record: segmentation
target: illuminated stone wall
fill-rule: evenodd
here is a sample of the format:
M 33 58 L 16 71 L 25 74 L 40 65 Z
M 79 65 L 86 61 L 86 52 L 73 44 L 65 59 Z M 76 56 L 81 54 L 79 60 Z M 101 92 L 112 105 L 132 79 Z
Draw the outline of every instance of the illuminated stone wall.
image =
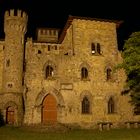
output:
M 137 116 L 133 116 L 133 108 L 128 102 L 130 99 L 128 95 L 121 95 L 125 83 L 126 77 L 123 70 L 113 71 L 114 67 L 119 63 L 122 62 L 121 54 L 118 50 L 117 39 L 116 26 L 115 22 L 96 20 L 78 18 L 74 18 L 64 31 L 63 33 L 63 39 L 60 43 L 49 42 L 51 43 L 36 41 L 31 38 L 27 38 L 24 45 L 24 37 L 26 30 L 27 15 L 22 16 L 19 12 L 17 17 L 10 15 L 10 19 L 6 17 L 5 33 L 6 35 L 5 41 L 0 41 L 0 86 L 1 84 L 0 91 L 0 108 L 4 114 L 5 119 L 6 117 L 6 108 L 9 106 L 15 106 L 16 114 L 16 124 L 23 123 L 28 125 L 35 124 L 42 124 L 42 111 L 44 98 L 49 94 L 53 95 L 57 103 L 57 122 L 74 125 L 76 124 L 86 128 L 96 128 L 98 122 L 104 122 L 108 121 L 113 123 L 113 127 L 118 127 L 124 124 L 125 121 L 134 120 L 138 120 Z M 82 113 L 82 102 L 84 97 L 87 97 L 90 104 L 89 113 L 85 114 Z M 114 113 L 110 114 L 108 112 L 108 102 L 111 96 L 114 101 Z M 51 77 L 47 78 L 46 75 L 46 68 L 49 64 L 53 69 L 53 73 Z M 87 69 L 89 75 L 84 79 L 81 78 L 81 70 L 83 67 Z M 100 53 L 96 53 L 91 49 L 93 42 L 95 45 L 100 44 Z M 5 68 L 5 62 L 10 57 L 12 65 L 10 69 Z M 107 81 L 107 69 L 112 69 L 111 78 Z M 18 29 L 19 36 L 15 35 L 13 28 Z M 14 83 L 12 88 L 5 85 L 9 82 Z M 7 46 L 6 50 L 2 48 Z M 25 48 L 25 56 L 24 53 L 24 46 Z M 8 20 L 10 20 L 10 25 Z

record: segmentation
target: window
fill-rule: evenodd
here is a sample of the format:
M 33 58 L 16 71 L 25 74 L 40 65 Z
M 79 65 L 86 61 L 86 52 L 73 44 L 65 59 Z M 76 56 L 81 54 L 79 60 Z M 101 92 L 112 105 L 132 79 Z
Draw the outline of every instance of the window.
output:
M 6 60 L 6 67 L 9 67 L 10 65 L 10 59 Z
M 107 81 L 111 79 L 112 77 L 112 71 L 109 67 L 108 69 L 107 67 L 106 74 Z
M 55 45 L 55 50 L 57 50 L 57 45 Z
M 38 50 L 38 54 L 41 54 L 41 50 Z
M 40 30 L 40 34 L 43 34 L 43 30 Z
M 90 112 L 90 103 L 87 97 L 84 97 L 82 101 L 82 114 L 89 114 Z
M 114 106 L 114 101 L 112 97 L 111 96 L 108 102 L 108 114 L 110 114 L 114 113 L 114 108 L 115 104 Z
M 91 53 L 94 54 L 96 53 L 95 49 L 95 45 L 96 44 L 92 43 L 91 48 Z
M 88 77 L 88 72 L 87 68 L 83 67 L 81 70 L 81 79 L 87 79 Z
M 100 43 L 95 43 L 97 44 L 93 43 L 91 45 L 91 53 L 94 54 L 101 54 L 101 50 Z
M 101 53 L 100 50 L 100 45 L 101 44 L 97 43 L 97 53 L 100 54 Z
M 49 64 L 46 68 L 46 78 L 51 77 L 53 77 L 54 71 L 53 73 L 53 69 Z
M 12 83 L 8 83 L 7 86 L 8 88 L 12 88 L 13 86 L 13 84 Z
M 134 115 L 140 115 L 140 104 L 139 104 L 135 106 L 134 111 Z
M 50 51 L 50 45 L 48 45 L 48 51 Z

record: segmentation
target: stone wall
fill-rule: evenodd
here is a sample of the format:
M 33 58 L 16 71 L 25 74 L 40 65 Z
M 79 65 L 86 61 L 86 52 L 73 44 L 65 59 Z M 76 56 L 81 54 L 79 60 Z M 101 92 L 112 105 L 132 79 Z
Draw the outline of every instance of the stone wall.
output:
M 25 43 L 24 36 L 26 32 L 27 20 L 27 16 L 24 12 L 18 11 L 16 16 L 11 9 L 11 11 L 5 13 L 4 29 L 5 33 L 5 41 L 0 41 L 0 108 L 4 115 L 6 121 L 6 111 L 9 106 L 13 106 L 15 110 L 15 124 L 19 125 L 22 123 L 29 125 L 34 124 L 42 124 L 42 116 L 43 102 L 47 95 L 52 94 L 57 104 L 57 122 L 74 125 L 77 124 L 84 128 L 92 127 L 96 128 L 98 122 L 103 122 L 108 121 L 113 123 L 113 127 L 117 127 L 121 125 L 126 121 L 133 120 L 138 120 L 138 116 L 133 116 L 133 108 L 129 102 L 130 98 L 129 95 L 121 95 L 125 84 L 126 76 L 124 70 L 113 71 L 115 66 L 122 61 L 121 53 L 118 50 L 117 42 L 116 23 L 109 21 L 102 21 L 80 18 L 74 18 L 64 31 L 66 33 L 63 40 L 60 44 L 56 43 L 50 43 L 35 41 L 31 38 L 27 38 Z M 90 104 L 89 111 L 88 113 L 82 113 L 82 102 L 85 97 L 87 98 Z M 113 113 L 109 113 L 108 108 L 108 103 L 111 97 L 114 102 L 114 109 Z M 46 77 L 46 67 L 50 66 L 54 69 L 51 77 Z M 86 78 L 82 78 L 81 74 L 82 68 L 86 68 L 88 75 Z M 107 70 L 111 68 L 111 75 L 110 79 L 107 79 Z M 9 82 L 14 83 L 12 88 L 6 86 Z M 92 50 L 92 44 L 95 45 L 96 50 Z M 97 51 L 97 44 L 101 46 Z M 8 58 L 10 61 L 10 67 L 8 64 Z M 25 52 L 23 51 L 25 46 Z
M 3 75 L 2 77 L 3 73 L 3 68 L 4 54 L 3 50 L 4 48 L 4 41 L 0 41 L 0 92 L 2 92 L 2 79 Z
M 48 93 L 53 94 L 56 98 L 58 105 L 60 104 L 60 107 L 58 107 L 58 122 L 70 124 L 69 123 L 73 124 L 77 123 L 84 127 L 85 122 L 87 124 L 93 125 L 100 121 L 110 121 L 114 123 L 116 127 L 127 119 L 127 120 L 131 120 L 133 116 L 132 108 L 128 102 L 131 99 L 127 96 L 121 96 L 126 77 L 123 70 L 119 70 L 112 74 L 112 79 L 108 81 L 106 79 L 106 70 L 108 67 L 112 69 L 120 62 L 122 61 L 121 55 L 117 47 L 117 40 L 116 27 L 115 23 L 96 21 L 74 19 L 71 25 L 67 30 L 65 37 L 62 43 L 57 51 L 47 51 L 48 47 L 48 43 L 44 44 L 34 43 L 30 38 L 26 44 L 26 73 L 25 82 L 27 86 L 28 91 L 26 97 L 26 106 L 25 123 L 29 124 L 32 123 L 41 123 L 41 108 L 43 99 Z M 81 103 L 84 96 L 89 97 L 91 105 L 90 114 L 81 114 Z M 53 78 L 49 80 L 45 78 L 45 68 L 47 64 L 51 64 L 55 69 Z M 100 43 L 101 47 L 101 55 L 95 55 L 91 54 L 91 42 Z M 113 97 L 115 102 L 115 114 L 108 114 L 108 108 L 107 104 L 110 97 Z M 81 80 L 81 67 L 87 67 L 89 75 L 88 79 L 84 80 Z M 38 97 L 40 97 L 40 103 L 36 105 Z M 37 54 L 39 49 L 42 53 Z M 43 91 L 43 95 L 39 94 Z M 59 100 L 63 100 L 63 102 Z

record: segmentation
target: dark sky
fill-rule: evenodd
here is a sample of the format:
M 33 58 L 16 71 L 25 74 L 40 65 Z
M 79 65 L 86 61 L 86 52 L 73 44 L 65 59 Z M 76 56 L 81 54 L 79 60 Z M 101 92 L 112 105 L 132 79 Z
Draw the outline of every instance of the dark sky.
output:
M 123 44 L 124 44 L 124 40 L 126 40 L 132 32 L 139 31 L 140 31 L 140 10 L 138 2 L 138 0 L 128 0 L 130 1 L 124 0 L 76 0 L 37 0 L 0 0 L 0 34 L 0 38 L 4 37 L 3 36 L 3 27 L 2 27 L 4 11 L 12 8 L 19 9 L 26 11 L 29 17 L 28 25 L 28 29 L 27 36 L 32 36 L 34 37 L 36 29 L 36 27 L 48 27 L 63 28 L 69 15 L 78 16 L 97 18 L 120 20 L 121 20 L 125 21 L 123 23 L 118 30 L 118 38 L 120 49 Z

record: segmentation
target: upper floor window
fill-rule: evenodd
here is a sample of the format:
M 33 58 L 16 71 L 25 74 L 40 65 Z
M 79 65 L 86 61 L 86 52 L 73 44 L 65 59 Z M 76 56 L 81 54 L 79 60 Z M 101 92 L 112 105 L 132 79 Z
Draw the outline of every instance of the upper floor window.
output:
M 81 79 L 87 79 L 88 77 L 88 71 L 86 67 L 82 67 L 81 72 Z
M 106 73 L 106 79 L 108 80 L 112 79 L 112 70 L 109 68 L 107 68 Z
M 89 114 L 90 112 L 90 102 L 87 97 L 84 97 L 82 101 L 82 114 Z
M 50 47 L 52 46 L 48 45 L 48 51 L 50 51 Z
M 41 54 L 42 53 L 41 50 L 38 50 L 38 54 Z
M 9 67 L 10 65 L 10 59 L 6 60 L 6 67 Z
M 114 101 L 112 97 L 110 97 L 108 101 L 108 114 L 111 114 L 115 112 L 115 106 Z
M 55 50 L 57 50 L 57 45 L 55 45 Z
M 53 77 L 54 71 L 54 70 L 52 66 L 48 65 L 46 68 L 46 78 Z
M 93 42 L 91 45 L 91 53 L 94 54 L 96 53 L 95 44 Z
M 97 53 L 100 54 L 101 52 L 100 44 L 98 42 L 97 44 Z
M 91 45 L 91 53 L 94 54 L 101 54 L 101 50 L 100 43 L 95 43 L 97 44 L 93 43 Z

